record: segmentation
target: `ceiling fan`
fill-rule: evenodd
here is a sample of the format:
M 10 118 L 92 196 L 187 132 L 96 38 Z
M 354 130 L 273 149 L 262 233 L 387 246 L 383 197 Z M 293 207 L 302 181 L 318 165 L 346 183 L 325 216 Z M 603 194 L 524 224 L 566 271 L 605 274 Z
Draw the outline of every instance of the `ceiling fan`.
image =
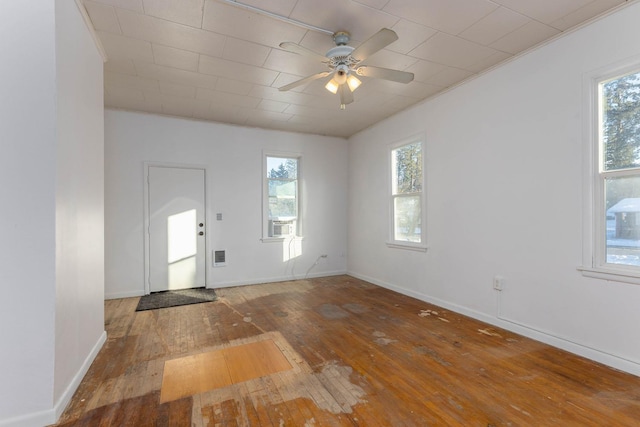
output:
M 406 84 L 412 81 L 414 77 L 413 73 L 385 68 L 359 64 L 370 56 L 381 50 L 398 39 L 397 33 L 389 29 L 383 28 L 356 48 L 349 46 L 350 34 L 345 31 L 340 31 L 333 34 L 333 39 L 336 45 L 327 52 L 324 56 L 293 42 L 282 42 L 279 47 L 291 52 L 309 57 L 326 64 L 332 70 L 318 73 L 296 81 L 279 88 L 280 91 L 287 91 L 315 80 L 331 76 L 325 88 L 334 94 L 339 93 L 340 99 L 340 108 L 343 109 L 354 100 L 352 92 L 362 83 L 355 75 L 383 79 Z

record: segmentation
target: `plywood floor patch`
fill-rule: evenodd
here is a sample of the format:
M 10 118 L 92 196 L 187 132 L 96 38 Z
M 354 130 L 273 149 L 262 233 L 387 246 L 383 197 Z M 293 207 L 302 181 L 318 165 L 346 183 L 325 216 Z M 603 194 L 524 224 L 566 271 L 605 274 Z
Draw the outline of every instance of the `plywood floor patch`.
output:
M 234 346 L 210 352 L 197 354 L 171 360 L 165 362 L 161 393 L 161 403 L 166 402 L 239 383 L 261 377 L 292 369 L 292 366 L 272 339 L 268 339 L 251 343 Z

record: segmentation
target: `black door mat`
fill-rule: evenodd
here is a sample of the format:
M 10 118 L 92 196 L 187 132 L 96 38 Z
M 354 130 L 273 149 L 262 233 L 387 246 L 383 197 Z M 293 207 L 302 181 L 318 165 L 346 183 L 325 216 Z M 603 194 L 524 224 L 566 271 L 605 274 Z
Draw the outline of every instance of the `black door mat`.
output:
M 216 301 L 217 297 L 213 289 L 199 288 L 171 291 L 158 292 L 147 295 L 141 297 L 137 307 L 135 311 L 141 311 L 195 304 Z

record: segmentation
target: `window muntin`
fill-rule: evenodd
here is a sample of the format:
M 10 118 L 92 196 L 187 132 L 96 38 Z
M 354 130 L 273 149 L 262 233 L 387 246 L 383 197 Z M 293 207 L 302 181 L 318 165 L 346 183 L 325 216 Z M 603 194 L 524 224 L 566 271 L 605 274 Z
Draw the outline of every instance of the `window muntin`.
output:
M 265 237 L 280 238 L 297 235 L 299 220 L 299 188 L 298 184 L 299 172 L 299 158 L 284 156 L 266 156 L 266 172 L 265 181 L 267 224 Z
M 392 200 L 392 241 L 397 242 L 402 242 L 418 244 L 423 242 L 423 226 L 422 222 L 423 212 L 422 206 L 423 170 L 422 142 L 414 142 L 392 149 L 391 152 L 392 174 L 391 178 Z
M 598 265 L 609 267 L 621 267 L 634 270 L 640 275 L 640 72 L 635 72 L 598 82 L 598 125 L 599 131 L 597 203 L 601 210 L 596 216 L 596 233 L 602 243 L 598 258 Z

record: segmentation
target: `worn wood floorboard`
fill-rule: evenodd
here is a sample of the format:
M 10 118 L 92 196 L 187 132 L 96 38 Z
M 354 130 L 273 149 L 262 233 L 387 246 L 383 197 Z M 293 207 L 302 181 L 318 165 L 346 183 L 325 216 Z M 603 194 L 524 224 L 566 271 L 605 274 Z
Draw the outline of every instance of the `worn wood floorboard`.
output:
M 56 426 L 240 426 L 483 426 L 640 426 L 640 379 L 515 334 L 345 275 L 333 277 L 230 288 L 218 290 L 219 301 L 136 313 L 138 298 L 105 301 L 105 326 L 109 337 Z M 162 403 L 160 399 L 165 361 L 227 349 L 224 354 L 234 354 L 241 345 L 253 346 L 268 342 L 276 345 L 292 367 L 278 372 Z M 233 369 L 244 370 L 241 361 L 232 360 Z M 260 361 L 254 358 L 246 358 L 254 365 Z

